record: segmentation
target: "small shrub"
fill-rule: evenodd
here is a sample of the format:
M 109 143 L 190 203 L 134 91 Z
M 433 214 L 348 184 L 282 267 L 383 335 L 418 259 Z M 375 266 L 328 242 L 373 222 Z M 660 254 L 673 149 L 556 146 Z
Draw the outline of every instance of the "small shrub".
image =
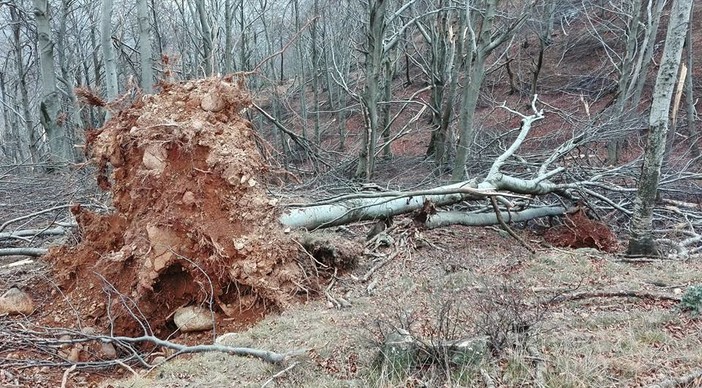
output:
M 681 311 L 691 311 L 692 316 L 698 316 L 702 311 L 702 285 L 695 285 L 697 286 L 692 286 L 687 289 L 680 302 L 679 307 Z

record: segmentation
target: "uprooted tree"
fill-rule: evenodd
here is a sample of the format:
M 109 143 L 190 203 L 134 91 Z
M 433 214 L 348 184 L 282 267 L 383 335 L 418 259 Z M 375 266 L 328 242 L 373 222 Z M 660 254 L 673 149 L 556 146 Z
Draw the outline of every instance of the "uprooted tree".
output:
M 235 78 L 227 77 L 162 85 L 161 93 L 138 97 L 132 105 L 114 115 L 99 132 L 88 134 L 90 158 L 98 165 L 98 185 L 112 193 L 114 211 L 101 215 L 78 205 L 72 207 L 82 239 L 78 245 L 53 248 L 48 257 L 55 265 L 57 279 L 77 310 L 86 312 L 92 324 L 117 335 L 169 335 L 174 328 L 169 324 L 176 308 L 197 304 L 218 315 L 239 316 L 253 309 L 288 305 L 298 293 L 319 291 L 320 267 L 351 265 L 335 258 L 326 266 L 323 259 L 302 253 L 295 234 L 286 229 L 303 228 L 310 230 L 368 219 L 380 219 L 415 211 L 414 221 L 430 228 L 459 224 L 472 225 L 507 224 L 548 216 L 564 215 L 573 207 L 578 210 L 565 218 L 563 231 L 578 235 L 588 219 L 583 209 L 589 208 L 596 214 L 617 212 L 629 216 L 632 190 L 615 182 L 634 182 L 635 168 L 587 168 L 576 163 L 580 158 L 579 148 L 599 137 L 597 131 L 578 131 L 549 154 L 518 152 L 535 123 L 546 118 L 535 95 L 528 115 L 502 107 L 521 118 L 521 126 L 508 147 L 492 161 L 486 177 L 445 186 L 407 192 L 379 192 L 351 194 L 309 204 L 282 204 L 265 190 L 276 174 L 263 160 L 257 144 L 260 139 L 240 113 L 249 106 L 249 97 Z M 699 239 L 690 238 L 678 243 L 679 253 L 695 253 Z M 593 242 L 593 246 L 608 250 L 616 249 L 607 239 Z M 94 290 L 101 290 L 105 303 L 84 296 L 96 294 Z M 678 209 L 689 204 L 672 201 L 670 206 Z M 606 230 L 598 235 L 611 237 L 604 223 L 596 225 Z M 694 234 L 698 225 L 690 224 L 690 234 Z M 440 209 L 460 202 L 460 207 Z

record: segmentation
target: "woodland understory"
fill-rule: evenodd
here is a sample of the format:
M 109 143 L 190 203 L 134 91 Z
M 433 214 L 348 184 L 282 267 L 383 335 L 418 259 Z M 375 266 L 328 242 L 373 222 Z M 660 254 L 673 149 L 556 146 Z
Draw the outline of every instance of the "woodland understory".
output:
M 702 164 L 697 116 L 702 9 L 691 0 L 545 1 L 323 1 L 185 1 L 162 6 L 146 1 L 35 1 L 0 2 L 2 37 L 0 164 L 0 386 L 171 386 L 181 373 L 185 385 L 298 386 L 694 386 L 702 377 L 693 349 L 701 343 L 698 315 L 702 309 Z M 231 382 L 212 382 L 187 368 L 184 359 L 205 369 L 242 370 Z M 134 6 L 136 18 L 120 11 Z

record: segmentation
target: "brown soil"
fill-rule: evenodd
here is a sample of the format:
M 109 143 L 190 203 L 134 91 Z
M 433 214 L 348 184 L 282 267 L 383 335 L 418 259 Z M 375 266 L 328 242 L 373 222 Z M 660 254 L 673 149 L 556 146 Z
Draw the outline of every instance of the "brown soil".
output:
M 565 215 L 563 224 L 551 228 L 546 231 L 543 238 L 549 243 L 558 247 L 583 248 L 593 248 L 612 253 L 617 251 L 620 247 L 616 236 L 608 226 L 601 222 L 590 220 L 582 207 L 578 207 L 576 211 Z
M 238 114 L 250 104 L 249 97 L 235 80 L 211 78 L 182 84 L 164 85 L 161 94 L 139 97 L 134 104 L 111 119 L 89 144 L 89 155 L 99 168 L 98 184 L 112 192 L 114 212 L 100 215 L 75 205 L 71 210 L 80 225 L 82 240 L 77 246 L 55 248 L 48 257 L 66 298 L 56 302 L 55 308 L 70 302 L 87 325 L 105 329 L 111 327 L 118 335 L 142 335 L 147 326 L 158 336 L 172 335 L 175 327 L 169 319 L 178 307 L 200 304 L 230 318 L 217 321 L 229 329 L 248 325 L 260 318 L 265 311 L 288 304 L 304 282 L 303 275 L 295 260 L 298 254 L 297 245 L 280 229 L 274 200 L 268 197 L 262 185 L 267 169 L 261 159 L 250 124 Z

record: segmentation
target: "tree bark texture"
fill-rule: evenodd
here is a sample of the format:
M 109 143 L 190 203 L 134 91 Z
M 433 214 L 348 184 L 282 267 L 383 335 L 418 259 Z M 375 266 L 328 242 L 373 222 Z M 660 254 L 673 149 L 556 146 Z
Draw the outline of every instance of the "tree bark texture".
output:
M 670 105 L 681 61 L 684 43 L 689 25 L 689 17 L 692 5 L 692 0 L 674 0 L 671 10 L 665 45 L 654 89 L 649 124 L 649 132 L 646 144 L 642 170 L 638 186 L 638 192 L 635 200 L 633 216 L 630 227 L 630 235 L 628 253 L 634 255 L 657 255 L 653 233 L 652 220 L 666 145 Z
M 139 30 L 139 49 L 141 73 L 141 87 L 145 93 L 153 93 L 152 49 L 151 38 L 151 29 L 149 20 L 149 16 L 147 0 L 137 0 L 137 18 Z
M 118 86 L 117 65 L 111 38 L 112 32 L 111 21 L 113 9 L 113 0 L 102 0 L 101 9 L 101 34 L 100 41 L 104 59 L 105 75 L 105 83 L 106 97 L 107 101 L 112 101 L 118 96 Z

